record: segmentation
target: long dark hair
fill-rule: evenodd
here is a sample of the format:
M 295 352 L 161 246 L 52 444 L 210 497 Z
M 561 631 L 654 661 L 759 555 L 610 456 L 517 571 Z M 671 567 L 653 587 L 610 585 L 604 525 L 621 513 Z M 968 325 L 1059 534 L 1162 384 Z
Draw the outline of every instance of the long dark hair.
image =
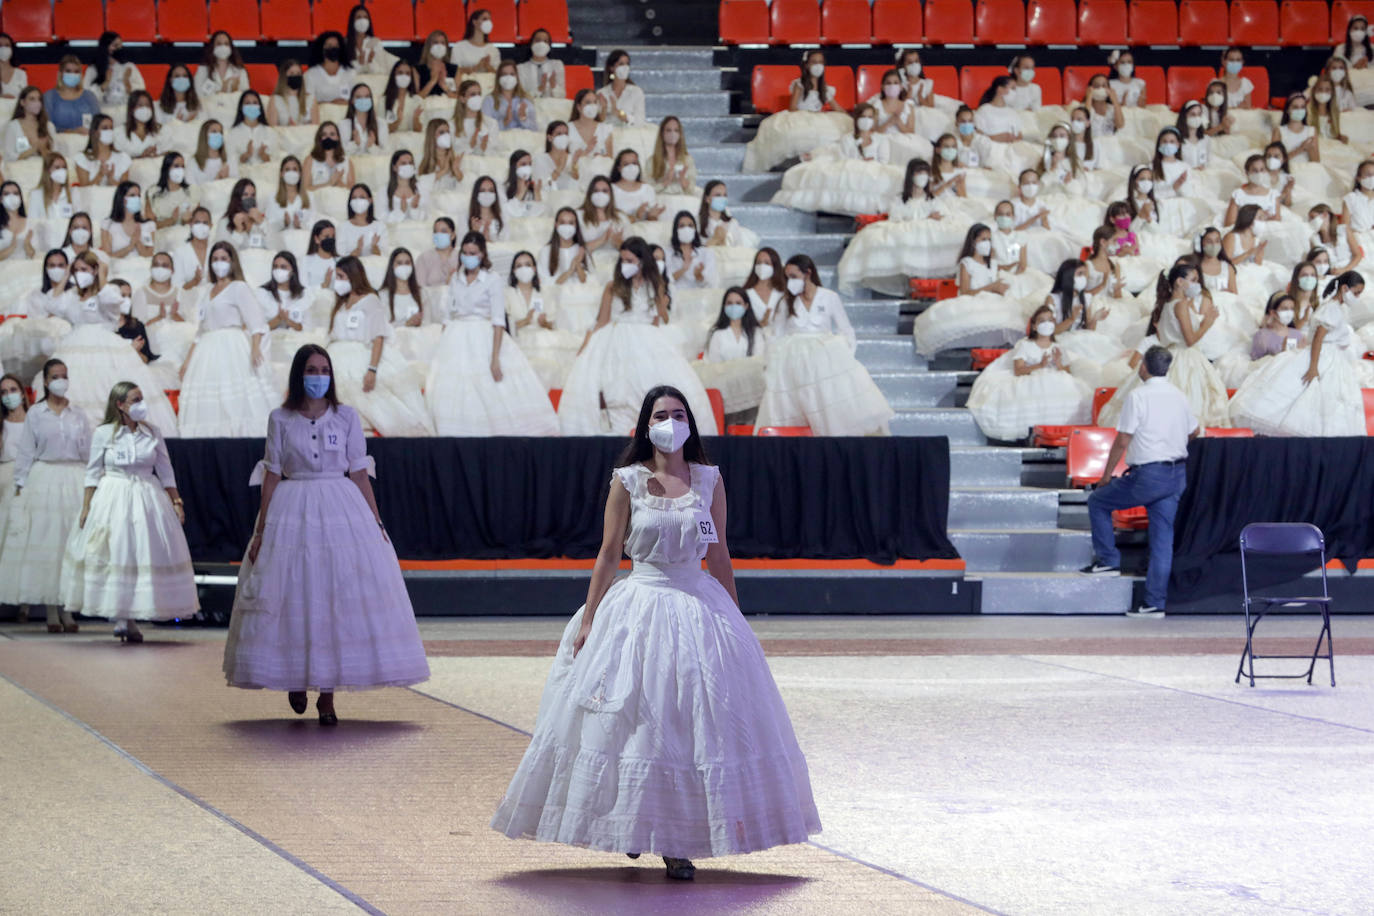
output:
M 43 364 L 40 376 L 42 382 L 43 394 L 39 401 L 46 401 L 48 397 L 49 372 L 54 368 L 60 366 L 66 369 L 66 364 L 63 360 L 55 358 L 51 358 Z
M 299 348 L 293 358 L 289 375 L 287 395 L 281 406 L 287 410 L 298 411 L 303 409 L 307 400 L 303 380 L 306 361 L 313 355 L 322 355 L 329 363 L 331 380 L 330 385 L 324 397 L 333 409 L 339 405 L 333 374 L 332 360 L 327 350 L 319 345 L 310 343 Z
M 784 272 L 785 268 L 779 254 L 774 248 L 765 246 L 759 249 L 751 266 L 751 271 L 744 284 L 745 288 L 752 288 L 760 282 L 767 282 L 772 289 L 781 292 L 785 291 L 786 285 Z M 757 274 L 757 259 L 759 254 L 763 254 L 769 259 L 774 271 L 772 277 L 766 281 L 761 281 Z
M 1182 140 L 1182 135 L 1179 130 L 1170 126 L 1162 129 L 1157 136 L 1154 153 L 1151 162 L 1151 169 L 1156 181 L 1165 180 L 1162 166 L 1163 160 L 1163 155 L 1159 148 L 1166 134 L 1172 134 L 1179 146 L 1179 155 L 1181 154 Z
M 822 286 L 818 270 L 813 260 L 805 254 L 796 254 L 789 258 L 784 266 L 795 266 L 807 276 L 818 289 Z M 784 288 L 783 301 L 786 306 L 789 319 L 795 316 L 795 302 L 798 297 L 794 295 L 788 290 Z
M 1075 302 L 1084 307 L 1080 316 L 1079 327 L 1086 326 L 1087 311 L 1084 293 L 1075 289 L 1075 279 L 1078 269 L 1083 266 L 1083 262 L 1077 259 L 1068 259 L 1062 262 L 1056 273 L 1051 295 L 1058 299 L 1059 304 L 1057 320 L 1062 321 L 1069 319 Z
M 754 352 L 755 336 L 760 327 L 757 319 L 749 302 L 747 292 L 743 287 L 733 286 L 726 290 L 722 297 L 721 304 L 717 319 L 708 335 L 708 344 L 711 335 L 717 331 L 730 328 L 731 320 L 725 312 L 726 300 L 730 294 L 737 294 L 743 301 L 745 310 L 740 322 L 748 340 L 747 355 L 752 356 Z
M 142 354 L 146 362 L 150 363 L 160 358 L 158 354 L 154 353 L 151 349 L 145 325 L 142 321 L 130 315 L 126 315 L 121 318 L 121 323 L 116 332 L 118 336 L 131 341 L 142 338 L 143 342 L 142 346 L 138 348 L 138 352 Z
M 684 407 L 690 432 L 682 450 L 684 459 L 690 463 L 710 465 L 709 459 L 699 434 L 696 421 L 690 405 L 685 397 L 676 387 L 661 385 L 651 389 L 646 394 L 641 407 L 633 436 L 626 448 L 616 460 L 615 467 L 624 467 L 645 462 L 652 458 L 655 450 L 647 435 L 654 404 L 660 397 L 671 397 L 678 400 Z
M 1363 287 L 1365 282 L 1361 274 L 1353 270 L 1348 270 L 1329 282 L 1323 292 L 1323 298 L 1329 298 L 1339 289 L 1343 287 L 1347 290 L 1355 286 Z
M 275 254 L 272 259 L 272 264 L 278 259 L 282 259 L 288 263 L 291 272 L 291 276 L 288 282 L 289 296 L 294 299 L 302 295 L 304 288 L 300 281 L 298 266 L 293 253 L 284 249 Z M 269 273 L 268 280 L 260 287 L 271 295 L 276 302 L 281 303 L 281 298 L 276 280 Z
M 997 95 L 997 90 L 1005 86 L 1015 84 L 1015 80 L 1009 75 L 1000 75 L 993 79 L 979 100 L 978 105 L 981 106 L 993 102 Z
M 653 257 L 651 248 L 645 240 L 638 236 L 631 236 L 623 241 L 619 247 L 619 251 L 628 251 L 636 257 L 639 263 L 639 276 L 651 294 L 652 304 L 656 307 L 659 293 L 663 291 L 664 283 Z M 620 270 L 617 257 L 617 266 L 610 282 L 612 297 L 620 299 L 623 303 L 623 310 L 628 311 L 632 308 L 633 281 L 626 279 Z
M 901 198 L 902 202 L 908 202 L 918 192 L 914 185 L 914 176 L 921 171 L 932 172 L 931 164 L 920 158 L 912 158 L 908 163 L 904 177 Z M 919 193 L 924 195 L 922 199 L 927 200 L 935 199 L 930 186 L 933 182 L 928 182 L 925 188 L 919 189 Z

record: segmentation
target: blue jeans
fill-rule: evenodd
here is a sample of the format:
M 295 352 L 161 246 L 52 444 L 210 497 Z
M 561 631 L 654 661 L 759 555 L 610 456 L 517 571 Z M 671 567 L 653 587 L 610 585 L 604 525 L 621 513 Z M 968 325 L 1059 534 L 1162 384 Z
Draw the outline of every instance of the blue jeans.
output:
M 1120 554 L 1116 546 L 1111 512 L 1143 505 L 1148 509 L 1149 527 L 1149 563 L 1145 586 L 1145 600 L 1149 606 L 1164 609 L 1166 601 L 1168 581 L 1171 569 L 1175 518 L 1180 498 L 1186 486 L 1186 466 L 1181 463 L 1173 466 L 1158 464 L 1129 468 L 1124 475 L 1093 491 L 1087 501 L 1091 524 L 1094 554 L 1098 562 L 1113 566 L 1120 566 Z

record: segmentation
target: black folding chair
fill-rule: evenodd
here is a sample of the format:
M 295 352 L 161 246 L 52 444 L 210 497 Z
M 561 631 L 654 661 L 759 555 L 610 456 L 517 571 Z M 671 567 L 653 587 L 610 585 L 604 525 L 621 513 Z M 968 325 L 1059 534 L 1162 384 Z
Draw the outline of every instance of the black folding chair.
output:
M 1236 678 L 1238 684 L 1242 676 L 1247 676 L 1253 688 L 1256 678 L 1306 678 L 1311 685 L 1316 662 L 1324 657 L 1330 665 L 1331 686 L 1335 687 L 1333 652 L 1331 642 L 1330 609 L 1331 599 L 1328 595 L 1323 533 L 1316 526 L 1305 523 L 1253 523 L 1244 528 L 1239 538 L 1243 591 L 1243 604 L 1246 620 L 1246 642 Z M 1248 553 L 1260 556 L 1281 556 L 1316 555 L 1320 563 L 1322 592 L 1320 596 L 1294 597 L 1273 597 L 1253 596 L 1249 595 L 1246 565 Z M 1257 655 L 1253 648 L 1253 634 L 1263 616 L 1276 607 L 1304 606 L 1319 607 L 1323 618 L 1313 655 Z M 1258 659 L 1309 659 L 1309 667 L 1305 674 L 1254 674 L 1254 661 Z M 1323 636 L 1328 650 L 1321 654 Z M 1250 670 L 1245 670 L 1248 657 Z

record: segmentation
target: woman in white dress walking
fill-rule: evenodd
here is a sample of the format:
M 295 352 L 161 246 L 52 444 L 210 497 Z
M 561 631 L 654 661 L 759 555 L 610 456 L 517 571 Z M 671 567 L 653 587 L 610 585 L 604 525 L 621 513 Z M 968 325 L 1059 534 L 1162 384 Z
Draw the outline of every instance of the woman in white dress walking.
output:
M 140 387 L 128 381 L 117 383 L 110 392 L 103 423 L 94 431 L 85 477 L 85 495 L 78 523 L 68 539 L 63 571 L 62 602 L 67 610 L 114 620 L 114 636 L 122 641 L 144 642 L 137 620 L 171 620 L 194 615 L 199 607 L 190 552 L 182 528 L 185 519 L 182 499 L 177 490 L 164 436 L 147 421 L 149 410 Z
M 380 517 L 369 478 L 372 468 L 357 411 L 338 402 L 329 355 L 324 348 L 308 343 L 293 358 L 285 403 L 269 417 L 264 457 L 249 484 L 262 484 L 262 506 L 241 569 L 225 648 L 224 669 L 229 686 L 288 691 L 288 702 L 297 715 L 306 712 L 308 690 L 319 690 L 317 708 L 321 725 L 337 725 L 333 691 L 411 685 L 428 679 L 429 669 L 399 564 Z
M 669 878 L 694 877 L 692 858 L 739 854 L 802 841 L 821 830 L 804 758 L 758 640 L 740 613 L 727 541 L 726 497 L 719 471 L 707 461 L 692 412 L 682 392 L 660 385 L 645 395 L 633 438 L 611 478 L 602 543 L 584 605 L 566 625 L 542 698 L 532 740 L 490 825 L 506 835 L 637 856 L 646 851 L 663 856 Z M 623 551 L 635 561 L 630 577 L 613 582 Z

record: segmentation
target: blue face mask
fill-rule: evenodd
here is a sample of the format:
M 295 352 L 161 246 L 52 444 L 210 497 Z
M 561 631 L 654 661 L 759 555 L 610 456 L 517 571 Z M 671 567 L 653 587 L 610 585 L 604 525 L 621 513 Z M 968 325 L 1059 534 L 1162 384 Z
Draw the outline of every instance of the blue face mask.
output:
M 262 110 L 261 105 L 249 103 L 243 106 L 242 112 L 246 120 L 258 120 L 261 116 Z
M 447 250 L 451 245 L 451 235 L 448 233 L 433 233 L 433 239 L 434 247 L 439 250 Z
M 332 382 L 332 377 L 328 375 L 305 375 L 303 379 L 305 392 L 308 397 L 314 399 L 324 398 L 327 394 Z
M 372 111 L 373 103 L 371 97 L 359 97 L 354 100 L 354 107 L 357 112 L 366 113 Z
M 65 72 L 62 75 L 62 80 L 64 85 L 69 88 L 75 88 L 81 83 L 81 73 Z
M 176 77 L 171 80 L 171 86 L 175 92 L 184 93 L 190 89 L 191 81 L 188 77 Z
M 724 305 L 724 311 L 727 317 L 732 320 L 738 320 L 742 319 L 746 311 L 746 306 L 741 304 L 732 304 Z
M 215 150 L 220 150 L 223 146 L 224 141 L 222 133 L 213 133 L 207 135 L 207 144 L 210 149 Z
M 966 136 L 971 135 L 975 132 L 976 128 L 974 123 L 970 121 L 958 123 L 958 132 L 962 135 Z
M 482 260 L 480 255 L 461 254 L 460 259 L 463 267 L 468 270 L 476 270 L 480 265 Z
M 1226 72 L 1230 75 L 1238 75 L 1242 68 L 1244 62 L 1238 61 L 1227 61 L 1225 66 Z
M 728 198 L 724 196 L 719 196 L 711 199 L 710 204 L 711 209 L 715 212 L 724 212 L 728 206 Z

